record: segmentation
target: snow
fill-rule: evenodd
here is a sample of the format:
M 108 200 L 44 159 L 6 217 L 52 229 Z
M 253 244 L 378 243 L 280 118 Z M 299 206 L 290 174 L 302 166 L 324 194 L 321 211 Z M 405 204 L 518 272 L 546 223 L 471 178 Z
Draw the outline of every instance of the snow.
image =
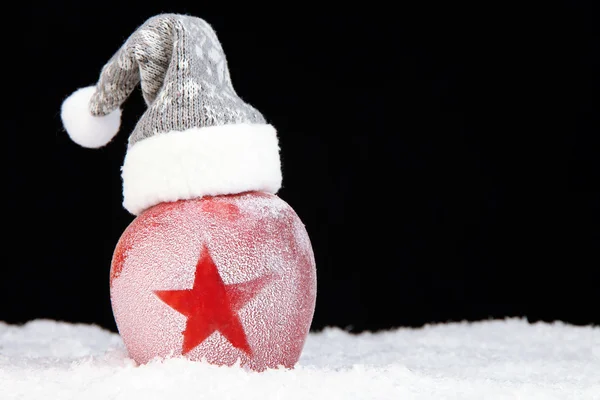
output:
M 95 326 L 44 320 L 32 321 L 22 326 L 0 323 L 0 400 L 54 399 L 58 400 L 163 399 L 262 399 L 360 400 L 379 399 L 547 399 L 600 400 L 600 327 L 582 327 L 559 323 L 529 323 L 521 318 L 432 325 L 417 329 L 402 328 L 391 331 L 354 335 L 333 327 L 309 335 L 300 361 L 294 370 L 274 369 L 259 373 L 236 367 L 221 367 L 179 358 L 153 361 L 139 367 L 129 358 L 118 335 Z

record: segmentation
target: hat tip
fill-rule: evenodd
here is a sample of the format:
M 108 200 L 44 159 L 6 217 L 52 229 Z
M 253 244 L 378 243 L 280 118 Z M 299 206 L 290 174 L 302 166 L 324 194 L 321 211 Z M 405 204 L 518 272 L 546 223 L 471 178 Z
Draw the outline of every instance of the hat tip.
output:
M 62 104 L 61 111 L 61 117 L 64 128 L 72 141 L 85 148 L 99 148 L 105 146 L 115 137 L 119 130 L 121 119 L 121 110 L 118 109 L 105 116 L 96 116 L 92 115 L 89 109 L 90 101 L 96 90 L 95 86 L 89 86 L 76 91 L 66 98 Z

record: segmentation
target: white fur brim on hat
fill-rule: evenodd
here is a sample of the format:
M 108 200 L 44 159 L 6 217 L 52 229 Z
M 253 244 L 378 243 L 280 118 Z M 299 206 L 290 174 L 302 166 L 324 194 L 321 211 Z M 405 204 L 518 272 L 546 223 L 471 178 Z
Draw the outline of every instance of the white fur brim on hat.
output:
M 115 137 L 119 130 L 121 121 L 121 110 L 118 109 L 105 116 L 93 116 L 89 110 L 90 101 L 97 89 L 93 86 L 89 86 L 76 91 L 67 98 L 63 103 L 61 109 L 61 117 L 63 125 L 69 136 L 73 141 L 83 147 L 90 148 L 99 148 L 105 146 Z
M 160 134 L 145 139 L 131 146 L 126 155 L 122 169 L 124 207 L 134 215 L 138 215 L 145 210 L 160 203 L 217 195 L 233 194 L 249 191 L 262 191 L 275 194 L 281 188 L 282 180 L 280 153 L 276 129 L 270 124 L 230 124 L 226 125 L 197 128 Z

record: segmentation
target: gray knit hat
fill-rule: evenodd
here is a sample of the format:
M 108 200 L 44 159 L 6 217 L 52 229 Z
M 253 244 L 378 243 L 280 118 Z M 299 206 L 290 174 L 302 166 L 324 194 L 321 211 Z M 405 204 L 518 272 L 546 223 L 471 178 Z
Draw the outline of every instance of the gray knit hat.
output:
M 84 147 L 99 148 L 109 143 L 119 130 L 121 114 L 120 107 L 140 82 L 143 96 L 148 107 L 129 138 L 127 151 L 122 169 L 124 207 L 135 216 L 157 203 L 215 195 L 230 194 L 256 190 L 275 193 L 280 189 L 282 180 L 277 132 L 255 108 L 241 100 L 233 88 L 225 55 L 216 34 L 209 24 L 201 19 L 185 15 L 163 14 L 151 18 L 135 31 L 104 67 L 96 85 L 77 90 L 63 102 L 61 116 L 64 127 L 73 141 Z

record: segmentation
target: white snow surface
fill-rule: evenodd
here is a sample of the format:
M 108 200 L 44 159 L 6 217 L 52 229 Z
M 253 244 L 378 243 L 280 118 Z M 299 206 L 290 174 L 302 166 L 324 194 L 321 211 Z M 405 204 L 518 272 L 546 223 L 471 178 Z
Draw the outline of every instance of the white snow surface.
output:
M 574 326 L 563 323 L 529 323 L 521 318 L 431 325 L 416 329 L 403 328 L 390 331 L 355 335 L 334 327 L 309 335 L 300 361 L 294 370 L 276 369 L 260 373 L 244 370 L 238 366 L 221 367 L 179 358 L 153 361 L 139 367 L 129 358 L 118 335 L 91 325 L 71 324 L 47 320 L 35 320 L 21 326 L 0 323 L 0 400 L 139 399 L 223 399 L 249 400 L 254 399 L 318 400 L 421 399 L 552 399 L 593 400 L 600 399 L 600 328 Z

